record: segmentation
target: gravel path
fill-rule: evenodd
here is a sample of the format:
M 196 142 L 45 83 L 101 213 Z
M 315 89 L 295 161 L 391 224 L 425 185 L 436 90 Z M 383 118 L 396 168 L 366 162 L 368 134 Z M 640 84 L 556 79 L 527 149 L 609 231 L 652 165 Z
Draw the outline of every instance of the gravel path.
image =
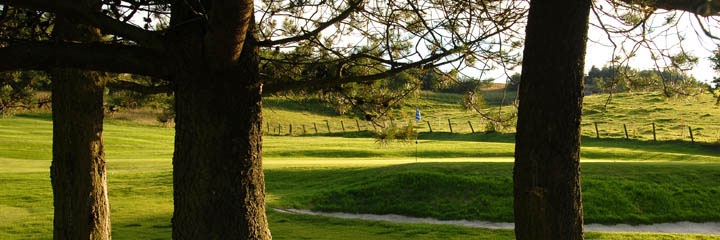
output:
M 422 218 L 410 217 L 392 214 L 383 215 L 369 214 L 359 214 L 328 212 L 321 212 L 299 209 L 288 209 L 272 208 L 277 211 L 287 213 L 326 216 L 348 219 L 379 220 L 400 223 L 420 223 L 439 224 L 496 229 L 514 229 L 514 223 L 489 222 L 483 221 L 453 220 L 440 220 L 429 218 Z M 685 221 L 685 222 L 653 224 L 649 225 L 635 225 L 621 224 L 613 225 L 591 224 L 585 224 L 583 228 L 587 231 L 614 232 L 642 232 L 665 233 L 698 234 L 703 234 L 720 235 L 720 222 L 695 223 Z

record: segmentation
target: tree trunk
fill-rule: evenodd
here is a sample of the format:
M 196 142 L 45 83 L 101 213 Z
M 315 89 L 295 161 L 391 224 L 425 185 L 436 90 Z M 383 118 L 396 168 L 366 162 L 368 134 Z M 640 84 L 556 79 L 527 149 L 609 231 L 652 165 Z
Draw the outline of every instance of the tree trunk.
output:
M 174 193 L 173 239 L 271 239 L 265 213 L 265 196 L 264 177 L 262 169 L 262 139 L 261 86 L 258 73 L 258 51 L 251 33 L 247 35 L 238 66 L 217 71 L 211 70 L 196 70 L 208 65 L 201 62 L 189 63 L 195 66 L 183 69 L 194 69 L 181 74 L 175 79 L 176 107 L 176 127 L 175 150 L 173 161 Z
M 54 239 L 111 239 L 110 211 L 107 193 L 105 159 L 102 135 L 103 123 L 103 100 L 104 82 L 100 74 L 96 72 L 67 69 L 57 69 L 50 71 L 52 79 L 53 157 L 51 168 L 51 178 L 54 200 Z M 97 41 L 100 37 L 99 30 L 74 24 L 58 15 L 52 36 L 58 41 Z
M 590 0 L 539 1 L 531 1 L 527 28 L 520 88 L 520 99 L 517 128 L 514 175 L 515 234 L 517 239 L 583 239 L 583 225 L 579 160 L 581 107 L 583 95 L 583 74 L 584 60 L 590 4 Z

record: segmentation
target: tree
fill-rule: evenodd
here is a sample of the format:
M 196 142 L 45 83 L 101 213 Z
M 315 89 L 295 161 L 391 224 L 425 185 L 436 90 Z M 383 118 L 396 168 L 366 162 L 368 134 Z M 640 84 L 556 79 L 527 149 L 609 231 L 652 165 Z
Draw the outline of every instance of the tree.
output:
M 520 84 L 521 80 L 521 74 L 519 73 L 515 73 L 508 78 L 508 89 L 511 90 L 517 90 Z
M 53 69 L 49 71 L 52 81 L 53 143 L 53 158 L 50 172 L 52 181 L 54 201 L 54 239 L 111 239 L 110 207 L 107 192 L 107 177 L 103 139 L 102 135 L 104 111 L 103 105 L 104 79 L 100 73 L 90 71 L 73 69 Z M 52 36 L 56 42 L 97 42 L 102 38 L 98 28 L 74 23 L 67 15 L 57 14 Z M 86 0 L 77 3 L 81 8 L 99 12 L 101 2 L 96 0 Z
M 583 239 L 583 228 L 582 205 L 580 194 L 580 168 L 579 163 L 580 127 L 582 96 L 582 82 L 590 0 L 578 1 L 532 1 L 529 14 L 519 94 L 520 102 L 519 106 L 516 141 L 514 177 L 515 232 L 517 239 Z
M 507 49 L 481 48 L 481 44 L 492 41 L 499 45 L 511 37 L 501 35 L 517 24 L 525 12 L 522 4 L 505 4 L 489 3 L 477 6 L 462 2 L 447 3 L 444 9 L 432 8 L 431 2 L 414 2 L 365 5 L 362 1 L 340 1 L 262 2 L 262 17 L 256 19 L 254 2 L 247 0 L 212 0 L 190 1 L 153 0 L 143 1 L 105 1 L 102 12 L 89 11 L 68 0 L 0 0 L 3 10 L 14 7 L 47 12 L 69 18 L 72 22 L 95 27 L 111 37 L 101 43 L 80 41 L 58 42 L 33 39 L 0 41 L 0 70 L 71 68 L 107 72 L 136 74 L 169 80 L 175 94 L 176 124 L 175 151 L 173 158 L 174 213 L 172 234 L 174 239 L 271 239 L 265 214 L 265 193 L 262 166 L 262 93 L 270 94 L 285 91 L 336 89 L 350 83 L 369 83 L 415 68 L 433 68 L 451 63 L 484 59 L 490 62 L 497 58 L 508 59 L 511 55 Z M 270 78 L 259 74 L 259 65 L 274 62 L 291 69 L 298 64 L 323 66 L 311 76 L 302 76 L 293 71 Z M 269 59 L 259 58 L 259 47 L 270 48 L 305 48 L 302 55 L 283 54 Z M 350 32 L 360 33 L 369 42 L 365 48 L 341 48 L 342 36 Z M 380 64 L 384 68 L 355 75 L 345 75 L 343 69 L 370 67 Z M 147 13 L 144 26 L 135 26 L 131 20 L 137 12 Z M 157 86 L 135 86 L 157 92 Z M 319 33 L 335 27 L 331 35 L 324 36 Z M 155 29 L 150 22 L 155 19 L 161 23 Z M 277 19 L 289 18 L 278 28 Z M 306 7 L 315 8 L 317 14 L 308 13 Z M 417 40 L 415 44 L 409 44 L 408 38 Z M 308 19 L 305 13 L 318 17 Z M 377 23 L 373 29 L 369 22 Z
M 517 239 L 583 239 L 583 226 L 579 160 L 580 146 L 580 127 L 582 100 L 584 56 L 588 25 L 588 18 L 592 4 L 590 0 L 576 1 L 566 0 L 564 1 L 531 1 L 525 40 L 525 47 L 523 59 L 522 79 L 519 90 L 520 100 L 517 129 L 514 174 L 514 187 L 515 231 Z M 657 8 L 688 11 L 705 16 L 716 14 L 720 11 L 720 1 L 701 2 L 683 1 L 655 1 L 648 7 L 649 2 L 628 0 L 619 2 L 650 9 L 650 13 Z

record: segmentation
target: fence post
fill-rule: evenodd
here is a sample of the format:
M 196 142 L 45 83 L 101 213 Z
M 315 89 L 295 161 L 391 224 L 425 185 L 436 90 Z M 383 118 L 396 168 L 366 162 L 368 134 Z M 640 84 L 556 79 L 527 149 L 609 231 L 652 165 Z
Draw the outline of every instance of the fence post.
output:
M 281 124 L 278 124 L 278 133 L 280 136 L 281 132 Z
M 292 136 L 293 125 L 291 124 L 289 124 L 289 135 Z
M 450 132 L 453 133 L 452 124 L 450 119 L 448 117 L 448 121 Z
M 268 133 L 271 133 L 270 129 L 270 125 L 269 122 L 266 122 L 266 128 Z
M 361 130 L 359 122 L 356 118 L 355 121 L 356 119 L 357 131 L 359 132 Z
M 474 133 L 474 129 L 471 123 L 472 122 L 468 120 L 468 123 L 471 129 L 471 132 Z
M 434 132 L 433 131 L 431 125 L 429 121 L 426 121 L 429 128 L 430 133 Z
M 305 124 L 302 124 L 303 131 L 303 135 L 304 134 L 308 133 L 306 131 Z
M 341 119 L 341 127 L 343 132 L 345 132 L 345 129 L 343 121 Z
M 328 133 L 332 133 L 330 127 L 329 122 L 330 121 L 326 120 L 325 119 L 328 131 Z
M 315 122 L 313 122 L 314 128 L 316 134 L 317 136 L 318 132 L 317 126 Z
M 626 138 L 627 139 L 629 139 L 627 128 L 625 123 L 623 123 L 624 131 Z
M 656 141 L 657 141 L 656 136 L 656 129 L 654 121 L 652 124 L 653 132 L 653 140 Z
M 694 142 L 694 138 L 693 133 L 691 126 L 688 125 L 689 132 L 691 140 L 691 142 L 695 143 Z
M 598 128 L 597 122 L 594 122 L 594 124 L 596 132 L 596 138 L 599 139 L 600 139 L 600 136 Z

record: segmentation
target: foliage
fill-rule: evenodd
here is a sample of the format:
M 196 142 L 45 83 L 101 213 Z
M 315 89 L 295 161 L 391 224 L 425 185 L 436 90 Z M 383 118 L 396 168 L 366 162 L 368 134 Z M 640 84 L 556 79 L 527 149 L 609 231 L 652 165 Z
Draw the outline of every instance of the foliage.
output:
M 106 105 L 117 107 L 128 108 L 133 109 L 146 107 L 153 109 L 158 109 L 163 111 L 156 117 L 158 121 L 164 124 L 171 123 L 175 116 L 174 103 L 174 95 L 164 94 L 150 94 L 129 90 L 119 89 L 111 87 L 107 87 Z M 113 79 L 110 81 L 122 81 L 136 83 L 143 85 L 150 86 L 157 85 L 159 80 L 148 77 L 128 74 L 108 74 Z
M 5 115 L 10 113 L 16 109 L 30 109 L 39 107 L 49 102 L 49 99 L 42 99 L 35 103 L 34 95 L 36 90 L 49 90 L 49 81 L 46 75 L 40 72 L 32 71 L 19 71 L 17 72 L 12 72 L 0 73 L 0 115 Z
M 708 89 L 711 94 L 717 98 L 716 105 L 720 105 L 720 94 L 718 94 L 718 90 L 720 89 L 720 76 L 716 76 L 718 77 L 714 77 L 712 81 L 712 85 L 708 85 Z M 717 49 L 713 52 L 715 54 L 708 59 L 712 61 L 713 66 L 712 66 L 716 73 L 720 73 L 720 44 Z
M 667 69 L 660 71 L 656 69 L 642 70 L 635 69 L 625 66 L 604 66 L 600 69 L 594 66 L 585 77 L 585 87 L 593 91 L 601 91 L 607 93 L 613 92 L 644 91 L 663 91 L 667 97 L 680 96 L 687 96 L 696 95 L 702 84 L 695 79 L 695 78 L 680 71 L 671 69 Z
M 520 84 L 521 78 L 521 74 L 519 73 L 515 73 L 509 77 L 507 82 L 508 86 L 508 90 L 517 90 Z
M 501 126 L 498 126 L 498 124 L 492 121 L 488 121 L 486 124 L 485 128 L 485 132 L 488 133 L 493 133 L 498 132 L 498 128 Z
M 411 121 L 407 126 L 403 127 L 398 127 L 394 125 L 382 128 L 375 133 L 375 142 L 379 144 L 383 147 L 386 147 L 390 141 L 395 141 L 403 143 L 409 143 L 414 140 L 417 140 L 418 135 L 414 125 Z

